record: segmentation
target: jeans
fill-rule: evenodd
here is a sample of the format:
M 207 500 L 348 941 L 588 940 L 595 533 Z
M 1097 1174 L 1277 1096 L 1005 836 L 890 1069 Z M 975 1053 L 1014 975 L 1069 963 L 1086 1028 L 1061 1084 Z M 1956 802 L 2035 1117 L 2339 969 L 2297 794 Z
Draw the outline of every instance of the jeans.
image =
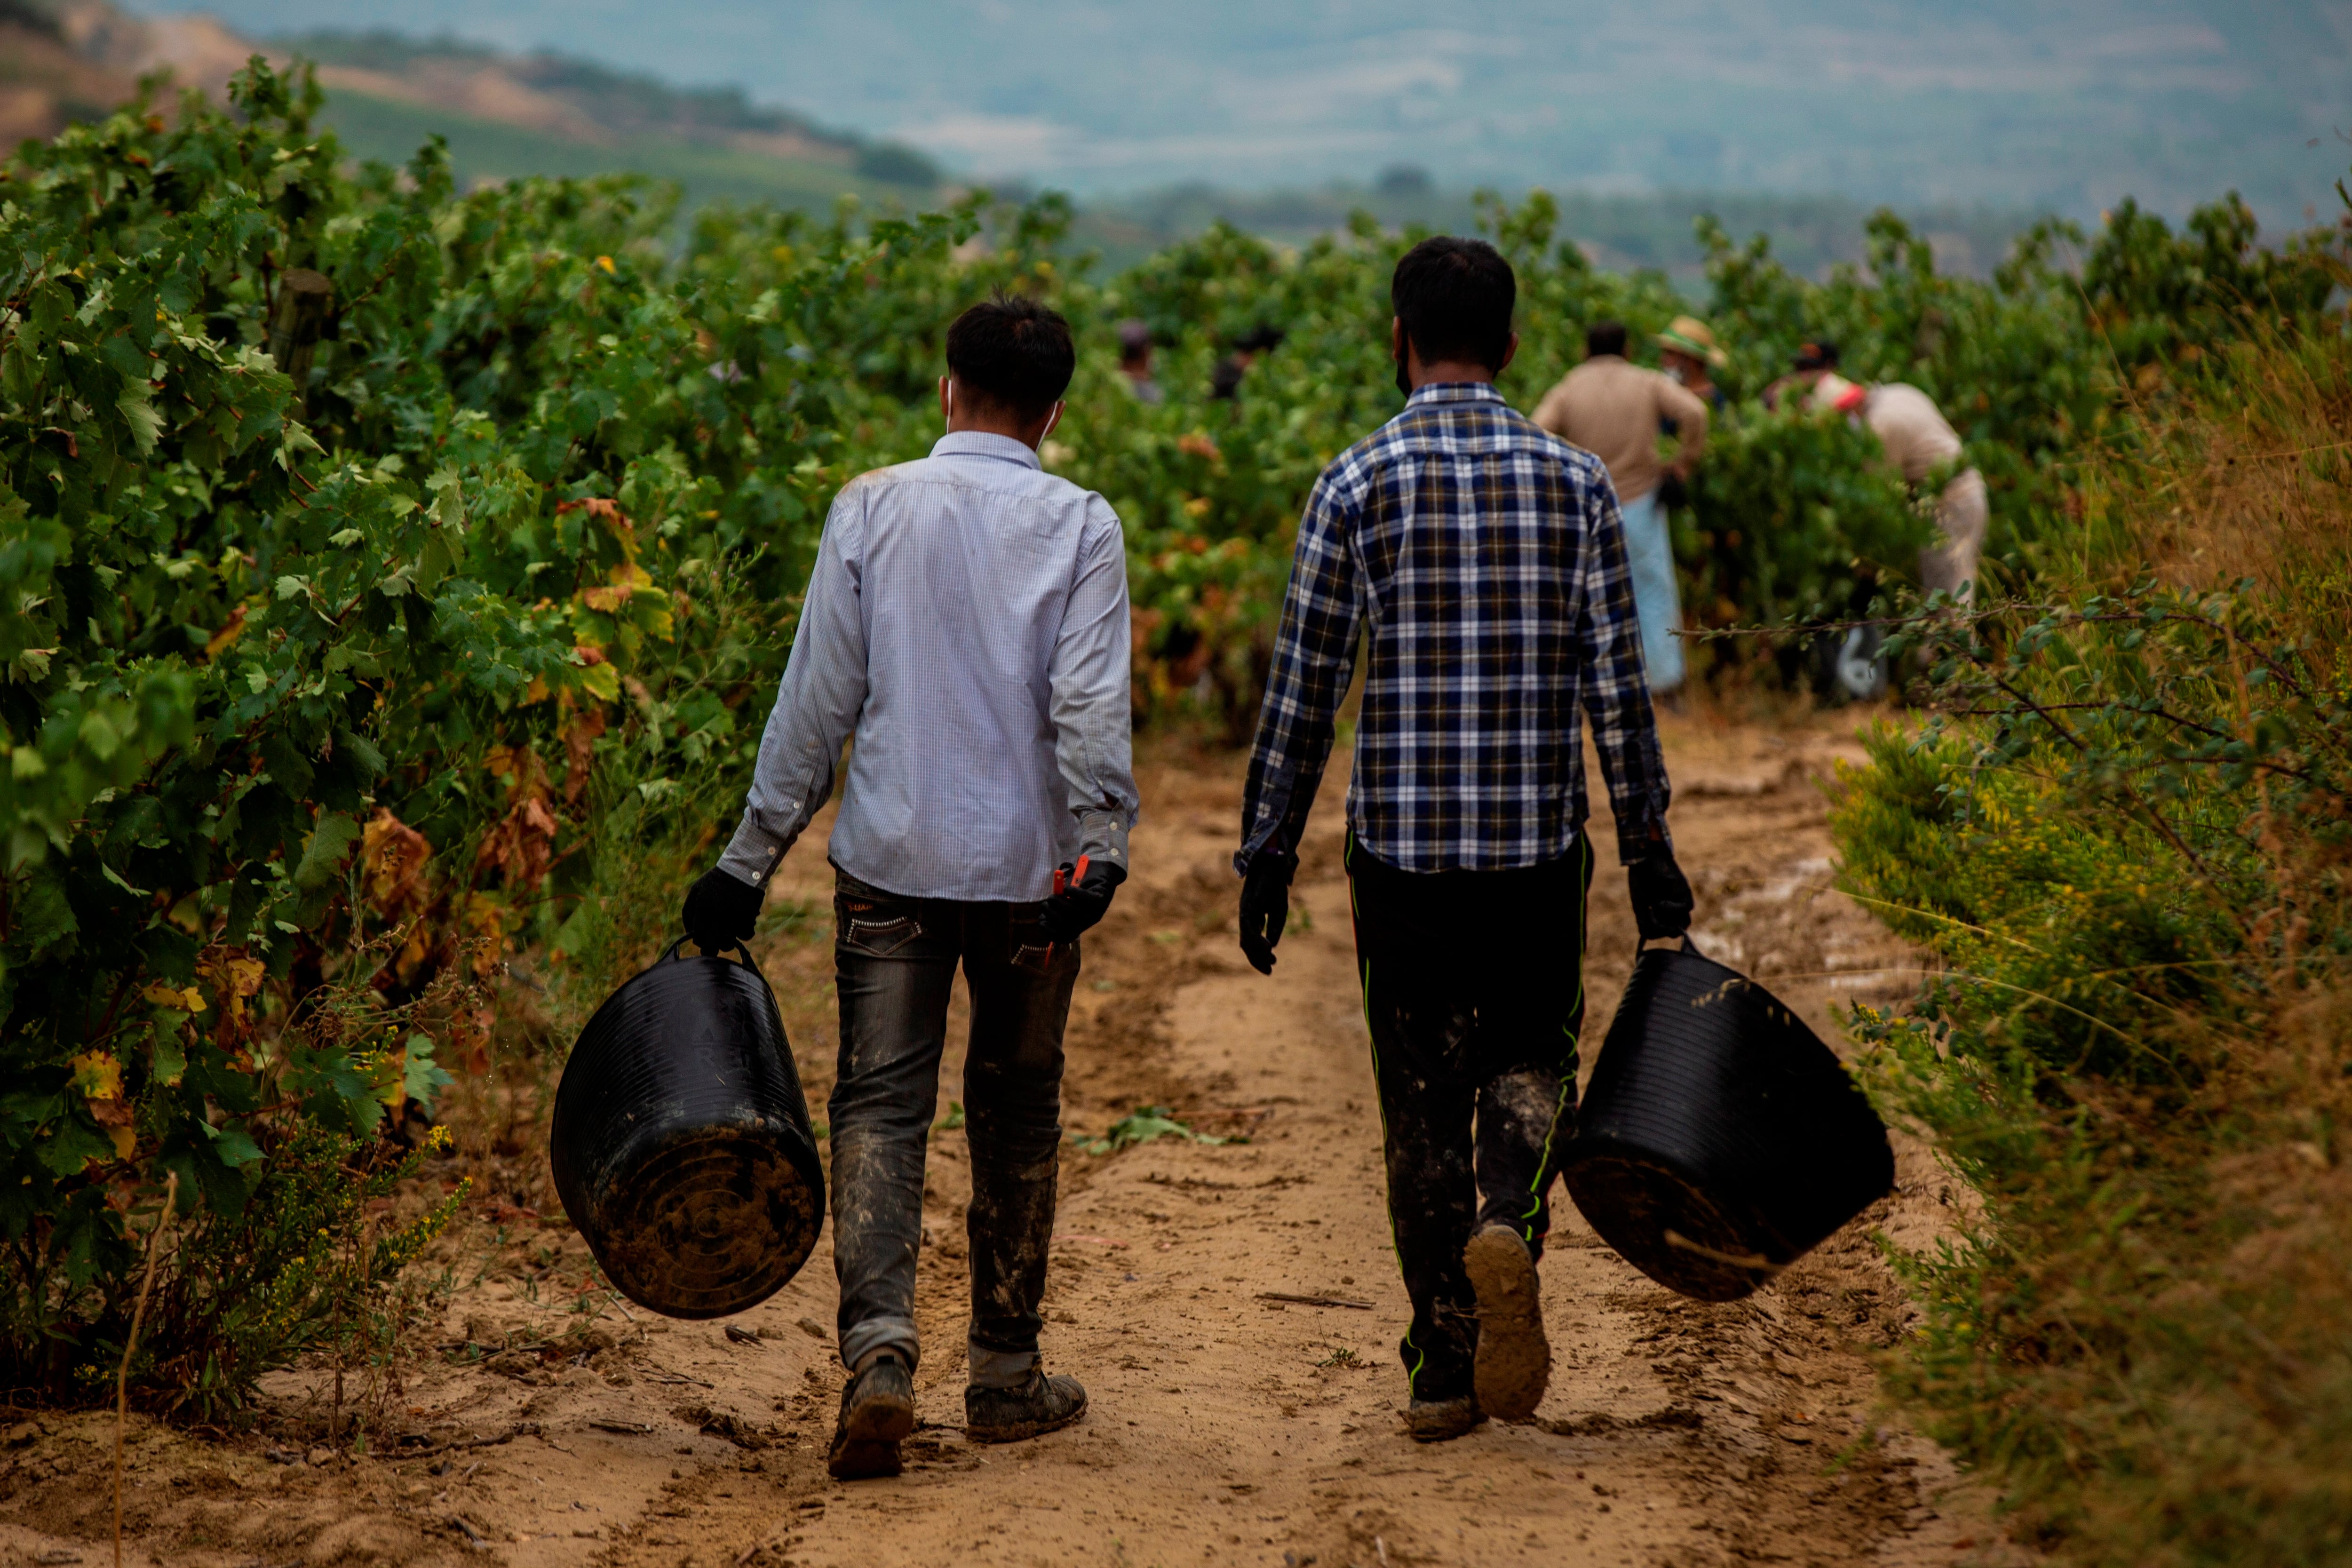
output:
M 1360 973 L 1382 1118 L 1392 1236 L 1414 1318 L 1400 1347 L 1415 1400 L 1447 1400 L 1469 1395 L 1477 1333 L 1476 1302 L 1462 1258 L 1475 1228 L 1498 1223 L 1515 1229 L 1538 1257 L 1549 1226 L 1549 1198 L 1561 1150 L 1573 1131 L 1579 1037 L 1582 1025 L 1586 899 L 1593 864 L 1589 842 L 1581 834 L 1565 858 L 1515 870 L 1410 873 L 1381 862 L 1350 837 L 1347 855 Z
M 853 1370 L 877 1350 L 896 1350 L 913 1367 L 919 1352 L 913 1308 L 928 1142 L 934 1122 L 950 996 L 959 963 L 970 986 L 972 1016 L 962 1086 L 973 1193 L 967 1216 L 971 1281 L 971 1380 L 976 1386 L 1020 1386 L 1036 1363 L 1040 1314 L 1056 1194 L 1063 1036 L 1080 960 L 1076 944 L 1051 944 L 1038 924 L 1042 905 L 900 898 L 839 873 L 835 898 L 836 969 L 841 1035 L 837 1080 L 829 1102 L 834 1231 L 842 1360 Z
M 1656 695 L 1673 691 L 1684 682 L 1685 668 L 1682 640 L 1674 634 L 1681 628 L 1679 593 L 1667 513 L 1654 490 L 1621 503 L 1629 574 L 1650 689 Z

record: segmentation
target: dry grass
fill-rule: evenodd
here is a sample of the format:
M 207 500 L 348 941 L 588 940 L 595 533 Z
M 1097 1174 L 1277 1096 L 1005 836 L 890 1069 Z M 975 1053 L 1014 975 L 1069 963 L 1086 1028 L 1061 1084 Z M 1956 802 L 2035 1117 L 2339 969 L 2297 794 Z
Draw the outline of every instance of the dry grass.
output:
M 1896 1386 L 1928 1410 L 1936 1429 L 2007 1486 L 2023 1532 L 2074 1561 L 2122 1566 L 2352 1562 L 2352 819 L 2343 719 L 2352 690 L 2352 357 L 2338 339 L 2249 345 L 2147 408 L 2138 449 L 2095 464 L 2083 481 L 2093 536 L 2130 542 L 2074 588 L 2112 587 L 2147 575 L 2193 592 L 2252 582 L 2258 611 L 2233 637 L 2166 651 L 2125 627 L 2084 627 L 2051 644 L 2021 680 L 2077 709 L 2158 702 L 2204 726 L 2164 734 L 2070 714 L 2118 776 L 2148 776 L 2171 747 L 2224 740 L 2301 769 L 2306 787 L 2230 783 L 2218 768 L 2177 773 L 2167 812 L 2200 825 L 2206 858 L 2194 866 L 2123 819 L 2099 782 L 2029 755 L 1986 766 L 2039 779 L 2038 811 L 2070 824 L 2041 881 L 2018 847 L 2040 817 L 1979 828 L 1916 817 L 1917 844 L 1952 854 L 1956 879 L 1978 878 L 1996 831 L 2019 878 L 1962 890 L 1990 945 L 1951 944 L 1958 997 L 1947 1013 L 1974 1061 L 2018 1068 L 2015 1079 L 1975 1078 L 1924 1058 L 1909 1104 L 1981 1182 L 1991 1223 L 1966 1256 L 1920 1264 L 1927 1322 L 1895 1366 Z M 2186 932 L 2197 985 L 2168 994 L 2147 973 L 2095 1006 L 2166 1072 L 2140 1078 L 2024 1045 L 2064 1023 L 2031 1006 L 1968 993 L 1966 982 L 2025 979 L 2028 948 L 2074 966 L 2036 981 L 2043 993 L 2126 972 L 2132 956 L 2095 931 L 2110 907 L 2080 901 L 2113 882 Z M 1848 836 L 1847 860 L 1900 876 L 1907 847 Z M 2299 669 L 2307 700 L 2263 686 L 2263 652 Z M 1883 781 L 1881 832 L 1903 815 Z

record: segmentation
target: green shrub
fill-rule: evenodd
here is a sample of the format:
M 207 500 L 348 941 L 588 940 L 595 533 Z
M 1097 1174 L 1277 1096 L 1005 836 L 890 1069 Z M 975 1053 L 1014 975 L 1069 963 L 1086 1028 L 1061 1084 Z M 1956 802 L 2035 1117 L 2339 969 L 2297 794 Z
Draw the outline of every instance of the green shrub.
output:
M 1916 558 L 1934 538 L 1933 516 L 1912 500 L 1899 477 L 1886 468 L 1875 437 L 1840 416 L 1768 411 L 1753 402 L 1740 407 L 1710 435 L 1705 463 L 1691 488 L 1697 529 L 1694 599 L 1714 620 L 1777 626 L 1840 618 L 1864 608 L 1873 589 L 1916 585 Z
M 1846 887 L 1936 963 L 1909 1011 L 1854 1018 L 1881 1102 L 1927 1137 L 1974 1198 L 1949 1241 L 1898 1261 L 1923 1305 L 1920 1331 L 1887 1364 L 1893 1389 L 1921 1410 L 1932 1433 L 1998 1479 L 2033 1534 L 2075 1561 L 2121 1564 L 2339 1561 L 2351 1544 L 2352 1266 L 2340 1243 L 2347 1180 L 2340 1131 L 2352 1110 L 2352 700 L 2334 584 L 2352 517 L 2352 488 L 2328 455 L 2347 372 L 2310 370 L 2300 341 L 2231 352 L 2240 376 L 2200 417 L 2144 428 L 2135 452 L 2094 476 L 2134 554 L 2183 578 L 2263 562 L 2267 582 L 2072 592 L 1913 624 L 1942 711 L 1920 735 L 1879 731 L 1834 812 Z M 2179 475 L 2232 471 L 2244 452 L 2263 524 L 2234 531 L 2227 563 L 2169 556 L 2182 503 L 2247 492 L 2184 488 Z M 2230 417 L 2262 404 L 2284 422 Z M 2264 402 L 2275 384 L 2310 395 Z
M 202 1213 L 189 1262 L 275 1256 L 257 1196 L 313 1133 L 365 1140 L 384 1121 L 384 1077 L 412 1026 L 453 1068 L 481 1066 L 495 998 L 457 996 L 519 943 L 596 951 L 577 913 L 651 846 L 709 836 L 720 777 L 736 783 L 781 658 L 826 497 L 904 435 L 948 304 L 1009 274 L 1015 259 L 961 268 L 947 254 L 978 225 L 972 210 L 902 224 L 772 226 L 756 290 L 708 280 L 706 240 L 674 274 L 659 243 L 669 206 L 631 182 L 530 182 L 458 197 L 435 146 L 404 171 L 344 172 L 335 142 L 310 126 L 317 94 L 256 66 L 237 82 L 237 114 L 127 112 L 28 149 L 0 188 L 0 710 L 8 852 L 0 967 L 0 1361 L 15 1385 L 61 1385 L 119 1330 L 135 1254 L 122 1216 L 173 1170 Z M 210 1331 L 211 1362 L 159 1351 L 166 1395 L 232 1405 L 258 1370 L 307 1342 L 300 1313 Z M 317 1029 L 321 997 L 371 997 L 386 1032 Z M 299 270 L 318 275 L 330 309 L 299 331 L 280 331 Z M 626 781 L 626 837 L 614 831 L 614 774 Z

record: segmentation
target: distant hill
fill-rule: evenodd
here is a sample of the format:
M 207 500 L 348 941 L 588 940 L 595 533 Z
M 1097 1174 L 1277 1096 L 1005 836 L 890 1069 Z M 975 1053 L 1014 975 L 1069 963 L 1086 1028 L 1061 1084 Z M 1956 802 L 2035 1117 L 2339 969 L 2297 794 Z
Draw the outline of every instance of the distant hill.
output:
M 313 60 L 331 100 L 327 117 L 357 154 L 397 162 L 435 130 L 447 136 L 462 177 L 503 179 L 529 174 L 581 174 L 623 169 L 677 181 L 696 200 L 723 197 L 821 205 L 845 192 L 908 200 L 935 193 L 943 177 L 929 156 L 902 144 L 828 130 L 792 111 L 754 106 L 739 88 L 678 89 L 657 79 L 550 53 L 513 56 L 446 37 L 421 41 L 380 31 L 362 34 L 312 33 L 269 40 L 269 54 Z
M 130 98 L 142 74 L 168 70 L 175 86 L 198 88 L 219 101 L 228 80 L 257 52 L 281 65 L 310 59 L 329 96 L 324 117 L 355 157 L 403 163 L 433 133 L 445 136 L 462 182 L 631 171 L 678 183 L 691 204 L 722 198 L 825 211 L 844 194 L 899 206 L 938 199 L 941 172 L 925 154 L 900 144 L 825 129 L 796 113 L 752 106 L 739 89 L 677 89 L 651 78 L 547 54 L 511 56 L 446 38 L 419 41 L 383 32 L 247 40 L 208 16 L 132 16 L 101 0 L 0 0 L 0 147 L 54 135 L 71 121 L 99 118 Z
M 2126 195 L 2172 215 L 2236 187 L 2276 227 L 2334 215 L 2352 125 L 2352 5 L 2344 0 L 869 0 L 833 5 L 721 0 L 667 5 L 510 0 L 204 0 L 247 34 L 392 26 L 415 37 L 449 29 L 520 53 L 545 47 L 677 81 L 734 81 L 752 98 L 921 147 L 963 179 L 1017 175 L 1094 200 L 1197 181 L 1234 189 L 1312 188 L 1411 163 L 1454 191 L 1483 184 L 1632 195 L 1674 190 L 1835 193 L 1864 204 L 2055 210 L 2087 223 Z M 163 9 L 190 0 L 121 0 Z
M 1820 276 L 1834 264 L 1864 259 L 1864 223 L 1874 208 L 1846 197 L 1740 192 L 1676 191 L 1609 195 L 1558 192 L 1561 236 L 1575 240 L 1597 267 L 1615 270 L 1652 268 L 1665 272 L 1689 293 L 1703 290 L 1702 258 L 1693 222 L 1701 213 L 1714 216 L 1736 238 L 1769 234 L 1783 264 L 1807 276 Z M 1368 210 L 1387 228 L 1419 223 L 1439 232 L 1471 232 L 1477 214 L 1465 193 L 1443 189 L 1422 170 L 1398 165 L 1368 185 L 1342 183 L 1309 189 L 1244 194 L 1196 183 L 1129 196 L 1103 196 L 1080 206 L 1079 236 L 1115 263 L 1139 257 L 1219 220 L 1277 241 L 1300 244 L 1343 227 L 1350 211 Z M 1902 215 L 1934 244 L 1939 265 L 1950 270 L 1983 276 L 2003 258 L 2013 237 L 2040 215 L 2020 209 L 1945 206 L 1907 210 Z

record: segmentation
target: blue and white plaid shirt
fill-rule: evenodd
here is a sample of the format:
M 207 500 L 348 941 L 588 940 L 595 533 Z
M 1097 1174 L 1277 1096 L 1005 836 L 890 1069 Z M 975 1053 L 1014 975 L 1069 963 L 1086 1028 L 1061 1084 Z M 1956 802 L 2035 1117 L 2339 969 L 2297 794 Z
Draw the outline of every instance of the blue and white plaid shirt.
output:
M 1654 728 L 1616 499 L 1601 461 L 1518 416 L 1488 384 L 1424 384 L 1401 415 L 1328 464 L 1306 506 L 1244 796 L 1239 869 L 1266 846 L 1295 850 L 1321 778 L 1362 627 L 1370 652 L 1348 811 L 1356 839 L 1378 859 L 1410 871 L 1517 868 L 1566 856 L 1587 814 L 1579 712 L 1590 712 L 1618 827 L 1621 858 L 1631 861 L 1664 841 L 1669 790 Z

